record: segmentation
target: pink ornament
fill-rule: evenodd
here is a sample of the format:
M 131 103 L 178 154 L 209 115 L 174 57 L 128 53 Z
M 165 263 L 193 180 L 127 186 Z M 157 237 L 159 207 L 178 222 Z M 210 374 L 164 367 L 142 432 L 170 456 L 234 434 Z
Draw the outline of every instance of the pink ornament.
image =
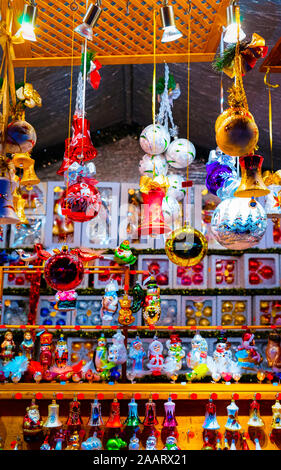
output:
M 203 276 L 200 274 L 195 274 L 192 278 L 192 280 L 193 284 L 198 285 L 199 285 L 203 283 Z
M 187 275 L 183 275 L 185 276 L 182 276 L 181 280 L 181 284 L 187 286 L 191 285 L 192 281 L 190 277 Z

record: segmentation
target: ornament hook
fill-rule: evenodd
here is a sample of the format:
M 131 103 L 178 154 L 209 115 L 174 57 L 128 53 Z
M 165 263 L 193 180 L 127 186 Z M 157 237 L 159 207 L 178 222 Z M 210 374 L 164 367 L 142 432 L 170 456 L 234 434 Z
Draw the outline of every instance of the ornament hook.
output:
M 264 84 L 270 88 L 277 88 L 281 85 L 277 84 L 273 85 L 274 84 L 269 83 L 268 79 L 270 74 L 270 68 L 268 67 L 267 66 L 267 70 L 264 77 Z

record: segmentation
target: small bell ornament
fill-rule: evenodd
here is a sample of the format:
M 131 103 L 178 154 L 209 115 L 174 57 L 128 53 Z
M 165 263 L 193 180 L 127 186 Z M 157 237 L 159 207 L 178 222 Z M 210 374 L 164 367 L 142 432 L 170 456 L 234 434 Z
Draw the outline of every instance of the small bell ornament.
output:
M 172 400 L 170 396 L 167 402 L 164 403 L 165 416 L 161 433 L 161 438 L 164 445 L 167 441 L 167 438 L 170 436 L 175 438 L 176 440 L 178 436 L 177 427 L 176 429 L 177 423 L 175 416 L 175 404 Z
M 88 421 L 87 425 L 91 427 L 98 428 L 104 424 L 103 422 L 101 410 L 101 404 L 96 398 L 91 404 L 91 412 L 90 417 Z
M 26 408 L 26 413 L 23 420 L 23 435 L 25 441 L 36 441 L 42 437 L 42 419 L 41 421 L 38 405 L 35 404 L 35 400 L 33 399 L 30 406 Z
M 147 442 L 148 438 L 151 437 L 155 438 L 155 445 L 156 443 L 157 437 L 159 436 L 159 432 L 157 431 L 155 427 L 158 423 L 158 421 L 156 415 L 156 406 L 155 402 L 153 402 L 151 398 L 150 398 L 148 402 L 145 405 L 145 418 L 143 424 L 143 429 L 141 435 L 141 441 L 143 446 L 145 447 Z
M 209 430 L 213 431 L 217 430 L 221 427 L 220 426 L 217 421 L 216 414 L 216 407 L 214 404 L 212 399 L 209 399 L 209 401 L 206 406 L 205 420 L 203 425 L 203 429 L 205 430 Z
M 120 404 L 116 398 L 115 397 L 112 403 L 111 402 L 110 414 L 109 418 L 106 424 L 106 427 L 109 428 L 122 428 L 122 424 L 120 418 Z
M 241 181 L 240 185 L 234 194 L 235 197 L 243 197 L 247 198 L 254 197 L 259 197 L 264 196 L 270 193 L 270 191 L 265 184 L 263 180 L 261 170 L 263 159 L 263 157 L 256 155 L 247 155 L 239 158 L 239 162 L 241 170 Z
M 281 405 L 279 400 L 278 398 L 272 407 L 272 414 L 273 412 L 272 419 L 272 423 L 271 425 L 273 430 L 280 430 L 281 428 Z
M 138 427 L 141 423 L 141 421 L 138 415 L 138 405 L 134 398 L 132 398 L 128 405 L 128 416 L 124 424 L 128 427 L 134 427 L 132 428 Z
M 247 424 L 248 424 L 249 427 L 260 427 L 260 428 L 264 426 L 264 422 L 260 416 L 260 405 L 254 397 L 254 399 L 250 406 L 250 417 Z
M 227 411 L 228 417 L 225 427 L 226 430 L 232 432 L 239 431 L 241 430 L 241 426 L 239 422 L 238 421 L 238 413 L 239 409 L 234 400 L 233 398 L 231 402 L 227 407 Z
M 59 405 L 57 404 L 55 399 L 53 399 L 51 404 L 48 405 L 48 416 L 46 420 L 43 425 L 44 428 L 54 428 L 61 427 L 63 424 L 60 419 L 59 416 Z
M 76 396 L 71 403 L 70 401 L 69 408 L 69 414 L 66 425 L 71 431 L 78 430 L 78 432 L 81 428 L 82 422 L 81 418 L 80 403 L 77 399 Z
M 23 175 L 20 182 L 21 185 L 26 187 L 27 190 L 31 190 L 33 186 L 39 184 L 40 180 L 37 176 L 34 169 L 35 162 L 36 161 L 31 158 L 30 159 L 30 163 L 28 167 L 24 169 Z
M 13 224 L 18 224 L 20 221 L 15 211 L 13 204 L 13 199 L 12 194 L 13 190 L 13 186 L 9 178 L 5 177 L 0 177 L 0 225 Z

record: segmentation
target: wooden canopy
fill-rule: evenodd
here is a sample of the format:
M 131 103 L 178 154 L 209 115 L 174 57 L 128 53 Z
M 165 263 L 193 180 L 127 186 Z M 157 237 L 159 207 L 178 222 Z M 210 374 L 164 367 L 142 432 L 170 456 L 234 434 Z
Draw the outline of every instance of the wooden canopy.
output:
M 269 69 L 270 73 L 281 73 L 281 36 L 265 59 L 260 68 L 260 72 L 265 72 Z
M 162 35 L 160 15 L 161 0 L 130 0 L 127 13 L 127 0 L 102 0 L 103 11 L 94 30 L 94 40 L 88 46 L 97 52 L 97 56 L 103 64 L 126 64 L 153 63 L 153 10 L 156 10 L 157 33 L 156 62 L 187 62 L 187 44 L 188 4 L 187 0 L 170 0 L 169 4 L 173 4 L 177 28 L 184 34 L 182 38 L 174 42 L 162 44 L 161 39 Z M 86 1 L 79 1 L 75 2 L 62 0 L 37 0 L 38 14 L 36 25 L 36 31 L 37 42 L 31 42 L 27 41 L 22 45 L 15 46 L 15 53 L 14 66 L 42 67 L 70 65 L 72 54 L 72 40 L 73 22 L 75 27 L 81 23 L 86 10 Z M 194 62 L 206 62 L 212 60 L 219 44 L 222 27 L 225 23 L 225 12 L 230 0 L 192 0 L 191 21 L 191 35 L 190 60 Z M 81 44 L 84 40 L 75 32 L 73 54 L 74 65 L 79 65 L 81 60 Z M 12 0 L 16 20 L 22 13 L 24 0 Z M 73 12 L 70 7 L 76 3 L 77 10 Z M 15 20 L 14 31 L 19 27 L 19 23 Z

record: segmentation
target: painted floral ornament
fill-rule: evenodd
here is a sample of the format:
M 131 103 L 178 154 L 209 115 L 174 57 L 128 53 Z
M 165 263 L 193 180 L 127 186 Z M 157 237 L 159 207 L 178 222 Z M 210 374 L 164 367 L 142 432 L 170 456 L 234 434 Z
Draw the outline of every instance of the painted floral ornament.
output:
M 196 155 L 196 151 L 194 146 L 189 140 L 182 138 L 177 138 L 171 142 L 167 150 L 165 155 L 168 163 L 173 167 L 178 169 L 185 168 L 189 165 L 194 161 Z
M 84 267 L 82 261 L 77 257 L 73 254 L 70 253 L 67 246 L 63 246 L 61 250 L 52 250 L 56 253 L 48 259 L 45 264 L 44 271 L 45 280 L 49 286 L 58 291 L 68 291 L 74 289 L 80 284 L 83 278 L 84 274 Z
M 75 161 L 69 166 L 68 171 L 64 173 L 64 180 L 66 186 L 70 186 L 83 178 L 83 180 L 93 185 L 97 183 L 96 179 L 93 181 L 96 173 L 96 169 L 95 165 L 93 161 L 85 162 L 82 164 Z
M 181 208 L 178 202 L 174 197 L 170 196 L 165 196 L 163 199 L 162 206 L 162 210 L 166 224 L 172 223 L 175 220 L 177 220 L 181 213 Z
M 203 258 L 206 255 L 208 246 L 206 238 L 204 237 L 202 233 L 186 224 L 184 226 L 172 232 L 168 239 L 166 240 L 165 249 L 166 254 L 172 263 L 181 266 L 193 266 L 198 264 Z
M 169 187 L 166 194 L 167 196 L 172 197 L 179 201 L 183 199 L 186 193 L 185 189 L 183 189 L 182 184 L 184 180 L 183 176 L 178 174 L 170 174 L 172 175 L 168 175 Z
M 140 145 L 146 154 L 153 155 L 158 155 L 163 153 L 167 150 L 170 143 L 170 135 L 167 129 L 163 126 L 159 124 L 151 124 L 144 129 L 141 134 L 139 139 Z
M 253 199 L 249 200 L 244 198 L 239 198 L 233 197 L 222 201 L 216 208 L 213 213 L 211 223 L 211 230 L 217 241 L 225 248 L 243 250 L 251 247 L 259 243 L 265 233 L 267 226 L 267 219 L 265 211 L 261 205 Z
M 145 154 L 139 164 L 139 170 L 141 175 L 145 175 L 150 176 L 153 174 L 156 176 L 162 175 L 166 176 L 168 171 L 168 165 L 165 156 L 161 155 L 153 155 Z
M 12 154 L 16 153 L 20 153 L 31 152 L 36 143 L 37 139 L 35 130 L 32 125 L 25 121 L 18 120 L 20 121 L 14 121 L 9 124 L 7 128 L 6 145 L 6 152 Z
M 98 215 L 101 204 L 101 197 L 99 191 L 94 185 L 86 183 L 85 179 L 72 185 L 67 189 L 65 193 L 64 198 L 62 205 L 62 214 L 66 216 L 70 220 L 78 222 L 85 222 L 90 220 L 94 218 Z

